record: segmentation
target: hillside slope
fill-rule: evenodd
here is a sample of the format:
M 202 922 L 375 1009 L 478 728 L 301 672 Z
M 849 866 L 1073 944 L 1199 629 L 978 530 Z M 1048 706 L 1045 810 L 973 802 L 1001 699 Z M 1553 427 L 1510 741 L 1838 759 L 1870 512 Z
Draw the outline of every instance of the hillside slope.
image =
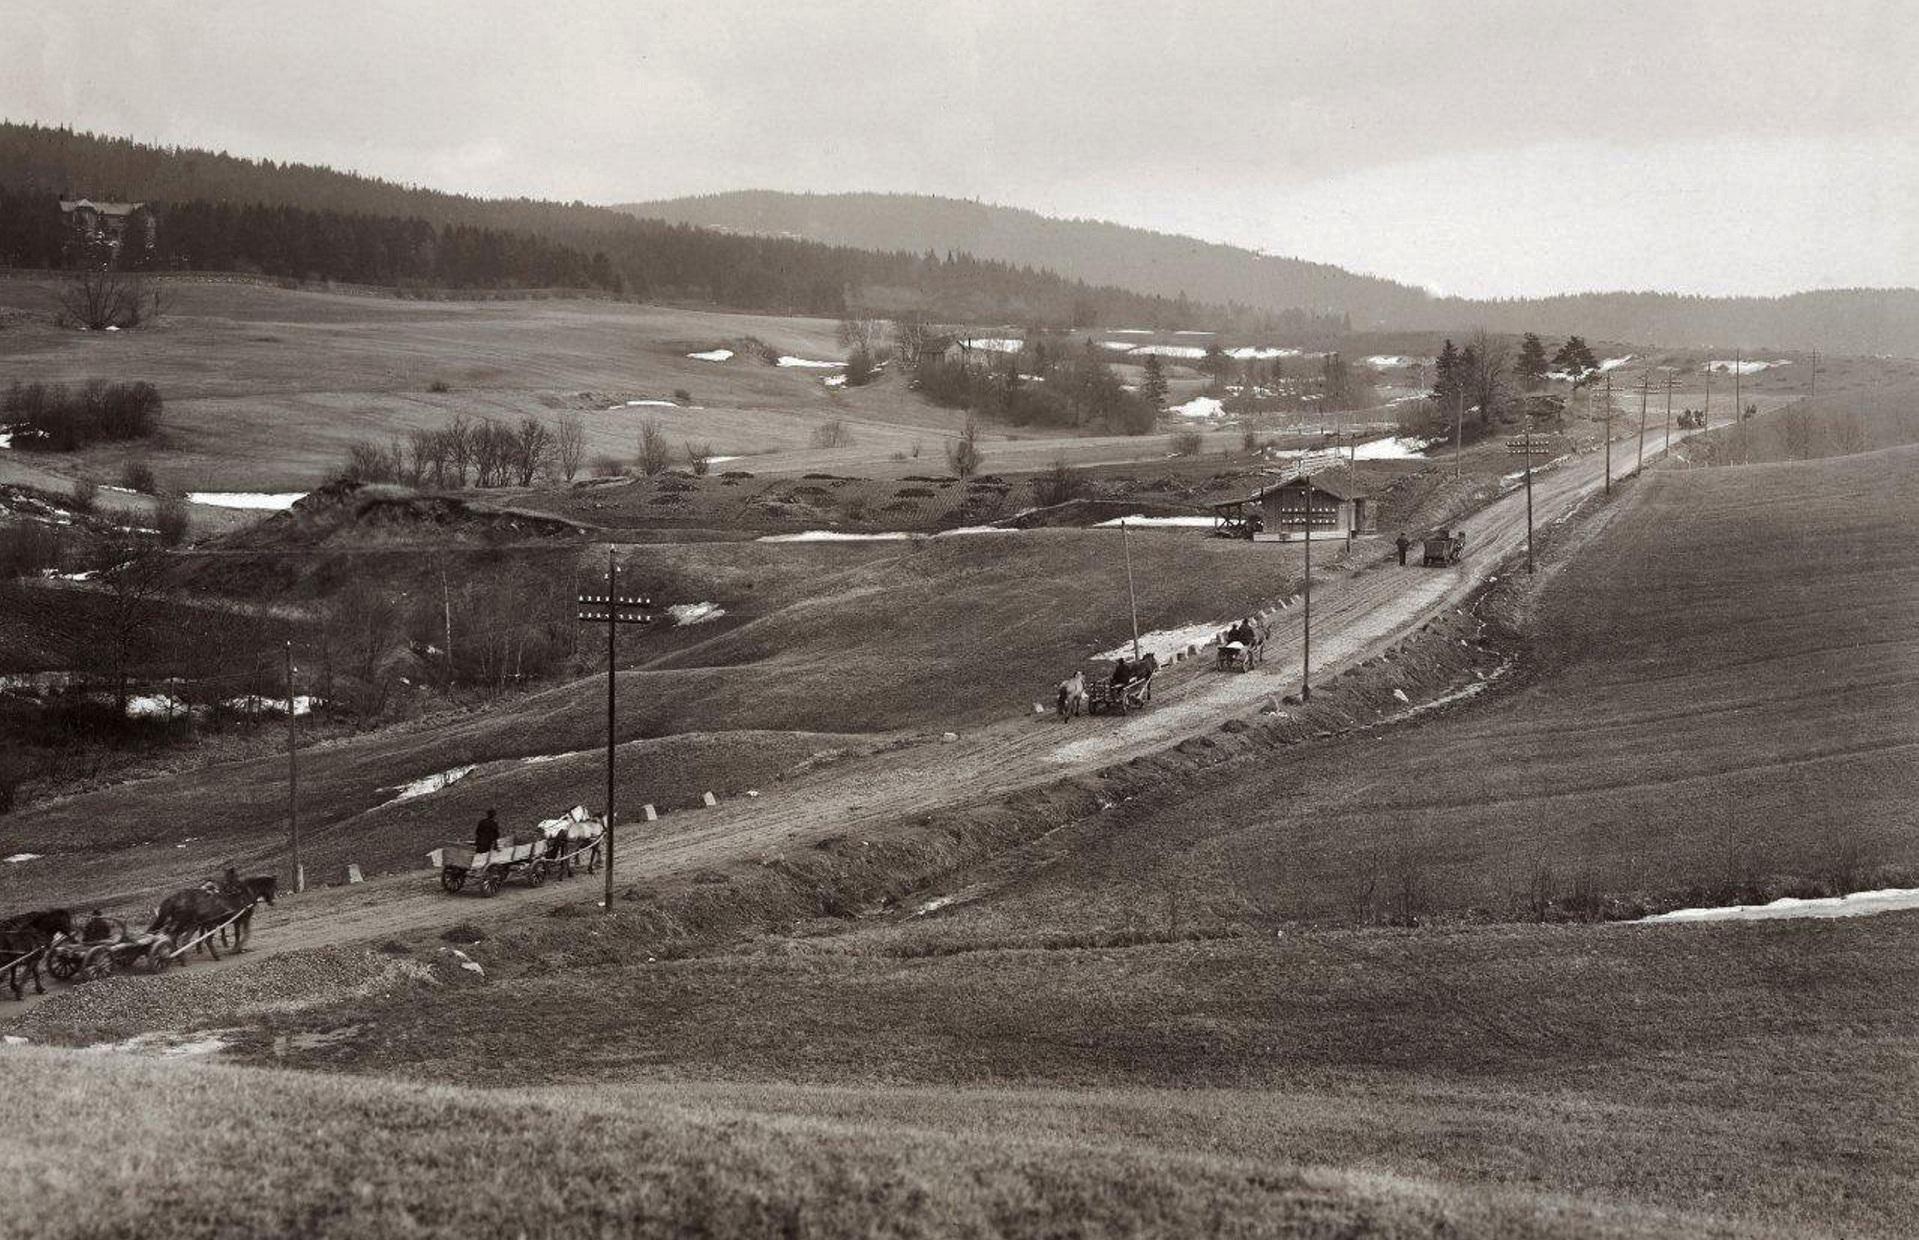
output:
M 1919 356 L 1919 289 L 1822 290 L 1775 298 L 1682 296 L 1649 292 L 1599 292 L 1538 299 L 1473 300 L 1435 297 L 1412 286 L 1321 264 L 1100 221 L 1054 219 L 1016 208 L 927 196 L 882 194 L 806 194 L 742 191 L 622 206 L 635 215 L 744 233 L 801 238 L 855 247 L 965 253 L 1015 264 L 1040 265 L 1072 277 L 1174 297 L 1233 302 L 1273 311 L 1301 308 L 1346 313 L 1358 329 L 1461 331 L 1474 326 L 1676 346 L 1740 345 L 1823 349 L 1831 352 Z

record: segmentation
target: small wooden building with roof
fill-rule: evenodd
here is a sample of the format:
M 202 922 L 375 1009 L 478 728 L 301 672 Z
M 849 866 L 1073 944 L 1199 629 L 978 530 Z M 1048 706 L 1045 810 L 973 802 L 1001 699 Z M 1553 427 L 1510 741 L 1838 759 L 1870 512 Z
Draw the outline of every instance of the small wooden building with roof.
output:
M 1213 504 L 1221 533 L 1263 541 L 1291 541 L 1304 538 L 1309 515 L 1314 537 L 1344 538 L 1377 532 L 1377 508 L 1364 482 L 1350 469 L 1341 468 L 1289 479 L 1266 486 L 1245 499 L 1224 501 Z

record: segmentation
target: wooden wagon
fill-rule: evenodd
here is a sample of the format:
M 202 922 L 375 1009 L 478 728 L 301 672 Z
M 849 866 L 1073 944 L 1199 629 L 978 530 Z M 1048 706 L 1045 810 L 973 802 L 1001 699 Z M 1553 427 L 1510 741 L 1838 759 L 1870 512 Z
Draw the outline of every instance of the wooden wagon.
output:
M 108 976 L 117 971 L 136 967 L 152 973 L 162 972 L 172 964 L 177 953 L 176 945 L 170 935 L 154 932 L 131 933 L 125 923 L 117 919 L 108 919 L 113 937 L 89 940 L 66 935 L 58 935 L 47 951 L 46 966 L 49 974 L 60 981 L 83 981 Z
M 1268 631 L 1267 626 L 1262 624 L 1255 627 L 1252 642 L 1229 641 L 1227 632 L 1219 634 L 1216 656 L 1216 670 L 1250 671 L 1264 661 L 1264 653 Z
M 1450 566 L 1458 563 L 1463 553 L 1464 533 L 1450 534 L 1444 529 L 1423 539 L 1423 566 Z
M 502 843 L 483 853 L 467 846 L 451 845 L 433 850 L 429 855 L 430 862 L 441 871 L 441 883 L 446 892 L 457 893 L 464 889 L 470 878 L 481 895 L 493 896 L 510 876 L 519 876 L 531 886 L 540 886 L 545 882 L 548 868 L 545 843 Z
M 1124 685 L 1114 686 L 1108 678 L 1088 678 L 1086 705 L 1088 712 L 1094 715 L 1114 713 L 1125 715 L 1150 703 L 1152 678 L 1157 667 L 1156 661 L 1149 655 L 1134 674 Z

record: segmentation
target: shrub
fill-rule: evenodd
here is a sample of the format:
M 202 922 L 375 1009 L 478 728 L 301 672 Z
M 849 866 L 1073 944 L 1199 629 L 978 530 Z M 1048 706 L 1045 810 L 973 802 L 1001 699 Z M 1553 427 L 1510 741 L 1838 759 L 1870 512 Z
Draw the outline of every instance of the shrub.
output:
M 1033 480 L 1032 490 L 1035 505 L 1048 507 L 1082 497 L 1089 491 L 1089 484 L 1082 473 L 1068 465 L 1062 457 L 1056 459 L 1052 466 Z
M 968 478 L 977 473 L 984 461 L 984 456 L 979 446 L 979 432 L 977 424 L 973 419 L 968 418 L 958 439 L 948 447 L 947 456 L 949 467 L 954 474 L 961 478 Z
M 59 531 L 37 522 L 0 527 L 0 580 L 38 575 L 43 569 L 58 567 L 63 551 Z
M 637 463 L 642 473 L 648 476 L 655 476 L 666 471 L 671 466 L 672 454 L 664 433 L 655 421 L 649 420 L 642 426 L 638 447 Z
M 0 420 L 16 426 L 15 446 L 26 450 L 75 451 L 97 441 L 120 441 L 152 437 L 158 430 L 164 403 L 156 387 L 146 382 L 114 383 L 92 380 L 76 392 L 60 384 L 12 384 L 8 390 Z
M 810 437 L 810 443 L 813 448 L 827 449 L 851 446 L 854 442 L 854 438 L 850 430 L 842 420 L 835 418 L 822 423 L 814 429 Z
M 693 399 L 689 390 L 682 388 L 677 388 L 673 390 L 673 395 L 676 400 L 684 404 L 691 404 Z
M 176 546 L 184 540 L 190 527 L 189 510 L 186 503 L 178 497 L 168 496 L 160 500 L 155 508 L 154 523 L 163 545 Z
M 702 443 L 698 444 L 688 441 L 684 447 L 684 453 L 694 476 L 705 476 L 710 472 L 711 458 L 714 453 L 711 443 Z
M 98 485 L 89 479 L 83 478 L 75 480 L 72 488 L 71 501 L 75 511 L 83 513 L 92 513 L 95 509 L 97 502 Z
M 873 379 L 875 371 L 872 354 L 863 346 L 854 350 L 849 356 L 844 373 L 846 386 L 851 387 L 863 386 Z
M 611 477 L 620 475 L 623 471 L 623 464 L 617 457 L 602 454 L 594 457 L 589 464 L 589 469 L 592 475 L 598 477 Z
M 1176 456 L 1193 456 L 1199 454 L 1203 445 L 1203 437 L 1197 429 L 1188 427 L 1174 432 L 1169 438 L 1169 451 Z
M 120 475 L 120 485 L 129 490 L 150 495 L 155 494 L 157 485 L 153 470 L 147 462 L 135 460 L 126 464 Z
M 446 393 L 451 391 L 451 387 L 445 380 L 436 378 L 429 383 L 428 390 L 432 393 Z

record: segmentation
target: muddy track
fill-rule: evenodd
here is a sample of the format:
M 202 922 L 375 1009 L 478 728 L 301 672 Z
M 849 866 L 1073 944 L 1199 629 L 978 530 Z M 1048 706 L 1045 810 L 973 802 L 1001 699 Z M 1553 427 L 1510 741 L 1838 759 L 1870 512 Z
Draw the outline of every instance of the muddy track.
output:
M 1300 690 L 1302 607 L 1293 604 L 1273 616 L 1268 663 L 1249 673 L 1219 673 L 1205 657 L 1175 664 L 1157 674 L 1152 705 L 1131 717 L 1071 720 L 1028 714 L 958 736 L 832 765 L 754 797 L 671 815 L 657 823 L 621 824 L 615 889 L 731 862 L 760 860 L 795 845 L 998 798 L 1158 753 Z M 1466 521 L 1468 556 L 1454 568 L 1398 567 L 1385 540 L 1360 544 L 1345 562 L 1315 570 L 1313 612 L 1315 682 L 1370 658 L 1449 609 L 1459 609 L 1476 589 L 1505 570 L 1523 571 L 1527 501 L 1522 487 L 1499 498 Z M 422 871 L 306 893 L 263 913 L 253 947 L 244 956 L 194 968 L 229 968 L 301 948 L 380 942 L 463 921 L 486 922 L 595 898 L 600 876 L 526 888 L 510 885 L 494 898 L 448 897 L 433 874 Z M 1592 451 L 1534 479 L 1535 526 L 1565 520 L 1603 485 L 1603 454 Z M 1614 463 L 1630 463 L 1631 437 L 1615 444 Z M 32 1002 L 0 1009 L 1 1022 L 35 1006 Z M 1661 433 L 1648 431 L 1649 460 Z

